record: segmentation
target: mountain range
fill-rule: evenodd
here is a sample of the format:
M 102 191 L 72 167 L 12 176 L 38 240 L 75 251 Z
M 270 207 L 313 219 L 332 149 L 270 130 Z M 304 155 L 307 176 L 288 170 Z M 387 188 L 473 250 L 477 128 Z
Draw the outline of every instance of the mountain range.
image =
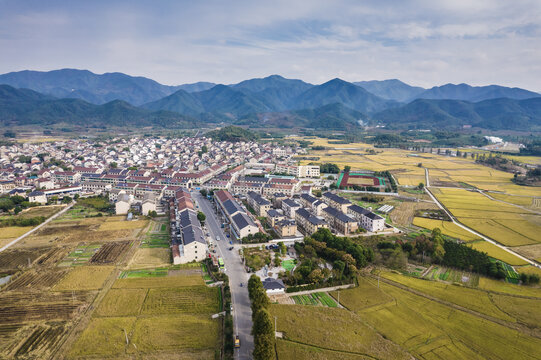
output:
M 101 123 L 126 124 L 132 121 L 134 125 L 145 126 L 153 124 L 184 127 L 197 123 L 231 123 L 255 126 L 301 127 L 347 129 L 364 124 L 384 124 L 390 126 L 456 127 L 468 124 L 490 128 L 541 127 L 537 100 L 541 95 L 527 90 L 494 85 L 477 87 L 464 84 L 448 84 L 427 89 L 409 85 L 397 79 L 351 83 L 337 78 L 318 85 L 276 75 L 246 80 L 236 84 L 225 85 L 203 82 L 173 86 L 163 85 L 150 79 L 118 73 L 95 74 L 86 70 L 63 69 L 48 72 L 22 71 L 0 75 L 0 84 L 5 84 L 0 90 L 0 121 L 4 123 L 63 122 Z

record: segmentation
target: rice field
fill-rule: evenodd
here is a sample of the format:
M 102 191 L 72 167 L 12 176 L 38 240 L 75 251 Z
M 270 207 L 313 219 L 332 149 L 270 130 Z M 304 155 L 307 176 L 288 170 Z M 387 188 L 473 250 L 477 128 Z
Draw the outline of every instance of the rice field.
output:
M 487 253 L 489 256 L 502 261 L 510 265 L 524 265 L 528 264 L 526 261 L 508 252 L 493 244 L 483 240 L 475 242 L 470 244 L 471 247 L 479 251 Z
M 91 290 L 97 290 L 101 288 L 108 277 L 115 268 L 111 266 L 82 266 L 73 268 L 60 282 L 53 287 L 54 292 L 55 291 Z
M 138 229 L 142 228 L 147 225 L 148 222 L 145 220 L 139 220 L 127 221 L 124 220 L 120 221 L 107 221 L 101 224 L 98 231 L 115 230 L 127 230 Z
M 477 192 L 473 192 L 460 189 L 439 188 L 441 189 L 434 189 L 433 193 L 449 210 L 461 222 L 465 225 L 493 239 L 502 244 L 509 246 L 517 246 L 535 244 L 541 242 L 539 235 L 541 233 L 540 216 L 517 207 L 492 200 Z

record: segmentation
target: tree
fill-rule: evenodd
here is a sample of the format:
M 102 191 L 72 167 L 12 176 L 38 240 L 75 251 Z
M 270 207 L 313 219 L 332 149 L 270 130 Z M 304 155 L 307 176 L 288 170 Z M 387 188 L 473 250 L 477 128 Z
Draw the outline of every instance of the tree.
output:
M 207 190 L 205 189 L 201 189 L 200 192 L 202 196 L 206 197 L 208 194 Z
M 424 188 L 424 183 L 422 182 L 420 182 L 417 187 L 419 190 L 423 190 Z
M 270 314 L 266 309 L 262 308 L 257 311 L 254 317 L 253 327 L 254 343 L 254 347 L 253 356 L 254 360 L 271 360 L 275 358 L 274 344 L 275 340 L 273 326 Z
M 352 168 L 348 165 L 347 164 L 344 168 L 344 172 L 347 173 L 349 173 L 351 169 Z
M 206 145 L 203 145 L 201 149 L 202 153 L 207 153 L 208 151 L 208 149 Z
M 109 164 L 110 168 L 115 169 L 119 166 L 118 165 L 116 162 L 112 162 Z
M 150 210 L 152 211 L 149 211 L 148 216 L 152 218 L 153 218 L 157 216 L 157 212 L 154 210 Z
M 3 137 L 10 138 L 14 138 L 16 137 L 16 133 L 14 131 L 8 130 L 9 131 L 5 131 L 3 135 L 5 136 Z
M 62 203 L 67 204 L 71 203 L 74 200 L 69 196 L 64 196 L 62 200 Z
M 206 219 L 206 217 L 204 213 L 200 211 L 198 211 L 197 216 L 198 219 L 203 225 Z

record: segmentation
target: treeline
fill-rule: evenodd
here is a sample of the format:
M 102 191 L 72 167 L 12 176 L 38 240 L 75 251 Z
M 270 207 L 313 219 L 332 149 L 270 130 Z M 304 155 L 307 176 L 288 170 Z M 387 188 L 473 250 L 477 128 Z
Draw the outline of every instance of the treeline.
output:
M 6 212 L 13 210 L 15 214 L 17 214 L 24 209 L 36 206 L 40 204 L 30 202 L 24 197 L 19 195 L 9 196 L 8 195 L 0 197 L 0 210 Z
M 340 172 L 340 168 L 335 164 L 331 163 L 325 163 L 320 165 L 320 173 L 324 173 L 337 174 Z
M 260 243 L 264 243 L 269 241 L 273 239 L 271 235 L 266 234 L 259 232 L 254 234 L 250 234 L 246 236 L 241 239 L 241 243 L 245 244 Z
M 486 253 L 478 251 L 465 245 L 446 240 L 444 243 L 445 254 L 443 257 L 442 264 L 448 266 L 460 269 L 478 273 L 499 279 L 502 279 L 506 278 L 506 272 L 501 263 L 492 261 Z
M 2 227 L 17 226 L 21 227 L 32 226 L 36 226 L 44 222 L 46 218 L 43 216 L 36 216 L 38 217 L 26 218 L 16 217 L 8 218 L 1 220 L 0 221 L 0 228 Z
M 270 360 L 275 359 L 275 336 L 271 317 L 269 312 L 270 302 L 262 283 L 260 279 L 257 275 L 253 274 L 248 281 L 248 290 L 251 303 L 253 327 L 252 328 L 252 333 L 254 337 L 254 350 L 252 355 L 254 360 Z

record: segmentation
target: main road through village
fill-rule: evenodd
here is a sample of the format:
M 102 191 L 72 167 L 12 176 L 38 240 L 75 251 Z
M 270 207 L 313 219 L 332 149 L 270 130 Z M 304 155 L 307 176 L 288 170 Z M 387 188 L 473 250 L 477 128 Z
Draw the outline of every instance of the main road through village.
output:
M 233 309 L 234 332 L 239 336 L 241 344 L 240 349 L 235 349 L 235 359 L 243 360 L 252 358 L 251 354 L 253 350 L 253 337 L 251 333 L 252 324 L 250 302 L 247 289 L 248 275 L 245 271 L 237 247 L 232 250 L 228 250 L 231 246 L 223 230 L 211 203 L 198 192 L 192 192 L 192 197 L 195 198 L 200 210 L 206 215 L 206 227 L 214 243 L 217 244 L 217 252 L 224 260 L 226 271 L 225 271 L 229 278 L 229 283 L 231 290 Z M 221 240 L 216 241 L 217 237 Z M 239 286 L 242 282 L 243 286 Z

